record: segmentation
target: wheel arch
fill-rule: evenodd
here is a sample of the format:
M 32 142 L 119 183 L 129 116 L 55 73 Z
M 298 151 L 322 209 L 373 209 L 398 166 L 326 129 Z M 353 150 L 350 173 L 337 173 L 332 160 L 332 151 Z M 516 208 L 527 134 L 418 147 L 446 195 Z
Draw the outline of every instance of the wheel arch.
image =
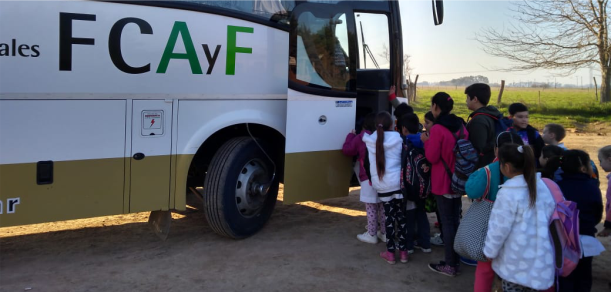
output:
M 232 138 L 244 136 L 249 137 L 250 135 L 248 131 L 256 138 L 263 140 L 271 146 L 273 153 L 268 153 L 276 165 L 276 173 L 282 182 L 284 171 L 284 152 L 285 142 L 284 129 L 280 130 L 278 123 L 265 123 L 265 121 L 258 121 L 250 123 L 240 123 L 228 125 L 212 133 L 207 133 L 206 129 L 200 129 L 197 134 L 192 137 L 186 147 L 191 147 L 199 143 L 197 150 L 194 155 L 188 155 L 178 161 L 177 167 L 176 194 L 175 205 L 176 209 L 181 210 L 186 207 L 186 196 L 188 187 L 197 187 L 203 185 L 205 174 L 209 166 L 212 159 L 221 146 Z M 210 128 L 208 124 L 206 128 Z

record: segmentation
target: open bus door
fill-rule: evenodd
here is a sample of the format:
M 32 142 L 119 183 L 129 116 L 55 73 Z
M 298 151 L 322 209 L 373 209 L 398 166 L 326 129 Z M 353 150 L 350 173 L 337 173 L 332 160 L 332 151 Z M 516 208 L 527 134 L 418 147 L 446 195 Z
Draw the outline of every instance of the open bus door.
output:
M 341 4 L 303 3 L 295 8 L 291 19 L 289 61 L 289 84 L 287 106 L 284 194 L 284 203 L 291 203 L 309 200 L 316 200 L 347 195 L 352 174 L 352 158 L 344 156 L 341 151 L 346 134 L 355 127 L 356 103 L 356 46 L 354 16 L 350 8 Z

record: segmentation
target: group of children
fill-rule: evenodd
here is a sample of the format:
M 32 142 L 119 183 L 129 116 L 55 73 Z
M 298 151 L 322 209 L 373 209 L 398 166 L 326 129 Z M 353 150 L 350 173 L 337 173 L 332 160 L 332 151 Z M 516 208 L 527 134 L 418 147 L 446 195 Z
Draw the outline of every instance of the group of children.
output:
M 603 205 L 596 168 L 586 152 L 579 150 L 568 150 L 561 142 L 565 135 L 564 127 L 556 124 L 547 124 L 541 134 L 528 123 L 528 109 L 524 104 L 516 103 L 509 106 L 509 119 L 504 119 L 498 109 L 488 105 L 490 98 L 490 87 L 485 84 L 473 84 L 465 89 L 467 107 L 473 111 L 466 122 L 452 113 L 454 101 L 448 93 L 440 92 L 432 96 L 430 112 L 425 115 L 424 132 L 417 116 L 407 104 L 400 104 L 395 108 L 396 126 L 388 111 L 366 116 L 361 134 L 349 133 L 344 146 L 344 154 L 358 156 L 355 170 L 361 184 L 361 199 L 366 205 L 368 223 L 366 232 L 356 237 L 363 242 L 377 243 L 378 239 L 386 242 L 386 250 L 379 255 L 393 265 L 396 261 L 395 249 L 399 249 L 400 262 L 408 262 L 408 256 L 417 248 L 431 253 L 430 229 L 424 200 L 406 198 L 402 190 L 402 157 L 407 149 L 422 148 L 430 166 L 430 197 L 436 201 L 439 224 L 445 255 L 444 260 L 429 265 L 430 270 L 453 277 L 459 274 L 460 257 L 454 250 L 454 241 L 462 214 L 462 194 L 457 194 L 451 186 L 456 155 L 455 145 L 459 139 L 469 140 L 478 155 L 476 165 L 478 169 L 470 175 L 464 187 L 467 196 L 474 200 L 484 198 L 494 202 L 488 225 L 488 231 L 483 252 L 489 261 L 477 263 L 474 291 L 490 291 L 496 274 L 501 278 L 504 291 L 536 291 L 550 289 L 555 283 L 554 248 L 550 240 L 549 225 L 556 203 L 542 177 L 554 180 L 567 200 L 575 202 L 579 211 L 579 230 L 583 242 L 596 242 L 596 224 L 602 219 Z M 584 256 L 570 275 L 558 279 L 558 291 L 590 291 L 592 284 L 592 258 L 591 245 L 584 244 Z M 604 172 L 611 172 L 611 145 L 600 149 L 598 157 Z M 604 230 L 597 236 L 611 236 L 610 209 L 611 181 L 607 191 L 607 216 Z M 393 86 L 388 97 L 396 105 Z

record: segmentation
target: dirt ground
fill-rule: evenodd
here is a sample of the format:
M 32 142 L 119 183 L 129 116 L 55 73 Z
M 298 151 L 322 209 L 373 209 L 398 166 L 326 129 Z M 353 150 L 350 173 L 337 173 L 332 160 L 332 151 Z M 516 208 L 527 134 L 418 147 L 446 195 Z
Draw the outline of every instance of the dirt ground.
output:
M 216 235 L 206 223 L 202 211 L 194 208 L 173 214 L 172 228 L 167 241 L 161 241 L 147 225 L 148 213 L 141 213 L 5 228 L 0 228 L 0 291 L 255 291 L 472 291 L 475 267 L 463 266 L 461 275 L 454 279 L 433 273 L 427 268 L 427 264 L 442 259 L 443 249 L 435 246 L 431 255 L 416 251 L 407 264 L 388 265 L 376 255 L 385 248 L 382 242 L 374 246 L 356 241 L 355 234 L 363 232 L 366 222 L 364 206 L 358 199 L 358 188 L 353 188 L 348 197 L 285 206 L 280 202 L 266 227 L 256 235 L 244 240 L 231 240 Z M 587 150 L 598 165 L 596 150 L 606 144 L 611 144 L 611 137 L 573 133 L 564 142 L 569 147 Z M 608 284 L 611 279 L 611 257 L 608 251 L 595 258 L 593 268 L 594 286 L 592 291 L 610 291 Z M 601 239 L 607 250 L 611 250 L 611 238 Z M 604 177 L 601 181 L 601 191 L 607 185 Z M 433 226 L 430 232 L 439 232 Z M 431 225 L 434 221 L 433 214 L 430 218 Z

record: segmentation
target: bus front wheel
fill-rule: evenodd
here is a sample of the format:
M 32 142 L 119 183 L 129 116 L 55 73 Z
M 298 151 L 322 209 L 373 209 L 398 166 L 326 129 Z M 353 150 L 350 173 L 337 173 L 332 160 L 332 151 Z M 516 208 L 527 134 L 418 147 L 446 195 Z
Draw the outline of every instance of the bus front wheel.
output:
M 223 144 L 214 156 L 211 162 L 204 181 L 204 208 L 207 221 L 214 231 L 221 235 L 236 239 L 243 238 L 253 235 L 263 227 L 268 220 L 275 206 L 278 192 L 278 178 L 274 174 L 275 168 L 273 164 L 251 137 L 239 137 L 234 138 Z M 262 141 L 257 140 L 269 156 L 271 151 Z

